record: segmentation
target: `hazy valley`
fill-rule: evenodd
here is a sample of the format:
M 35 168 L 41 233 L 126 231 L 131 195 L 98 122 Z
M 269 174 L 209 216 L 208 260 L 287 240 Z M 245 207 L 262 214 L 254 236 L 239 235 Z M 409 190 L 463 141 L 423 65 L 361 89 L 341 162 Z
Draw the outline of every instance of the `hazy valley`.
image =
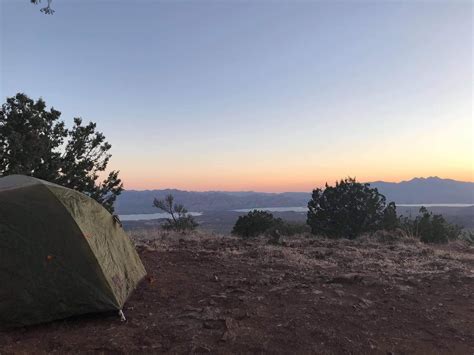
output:
M 263 209 L 268 208 L 274 216 L 282 218 L 288 221 L 302 223 L 306 221 L 306 206 L 311 196 L 310 192 L 263 193 L 259 192 L 235 192 L 215 191 L 205 192 L 185 191 L 173 189 L 164 190 L 124 191 L 117 201 L 116 208 L 118 214 L 124 216 L 123 221 L 126 228 L 154 228 L 160 225 L 160 218 L 166 218 L 166 214 L 161 214 L 159 218 L 152 214 L 159 212 L 152 204 L 154 198 L 163 198 L 168 194 L 173 194 L 177 202 L 184 204 L 190 212 L 196 212 L 196 218 L 202 229 L 223 233 L 229 233 L 238 217 L 245 214 L 247 210 L 257 208 Z M 416 178 L 398 183 L 376 182 L 370 183 L 372 187 L 377 187 L 381 193 L 385 195 L 388 201 L 394 201 L 398 204 L 397 211 L 400 215 L 409 216 L 417 215 L 420 206 L 425 205 L 430 211 L 444 215 L 451 222 L 456 223 L 468 228 L 474 228 L 474 183 L 431 177 L 429 178 Z M 129 221 L 130 217 L 139 219 L 136 221 Z M 134 216 L 142 213 L 144 216 Z

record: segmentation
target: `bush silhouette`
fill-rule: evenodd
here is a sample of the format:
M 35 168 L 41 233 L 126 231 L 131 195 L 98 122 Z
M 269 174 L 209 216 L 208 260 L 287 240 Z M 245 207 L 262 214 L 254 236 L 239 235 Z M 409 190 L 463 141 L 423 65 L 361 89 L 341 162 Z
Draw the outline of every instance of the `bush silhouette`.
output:
M 421 241 L 425 243 L 435 243 L 439 244 L 448 242 L 456 239 L 461 235 L 462 227 L 447 222 L 442 215 L 429 212 L 425 207 L 421 207 L 419 211 L 419 215 L 413 220 L 406 218 L 401 218 L 401 224 L 403 229 Z
M 396 206 L 394 202 L 390 202 L 386 207 L 383 212 L 382 223 L 381 227 L 385 230 L 393 230 L 399 227 L 400 225 L 400 221 L 398 215 L 397 216 Z
M 259 235 L 263 234 L 268 230 L 278 224 L 284 222 L 280 219 L 275 219 L 271 213 L 264 211 L 258 210 L 254 210 L 245 215 L 239 217 L 235 224 L 231 233 L 245 238 L 255 237 Z
M 247 238 L 254 237 L 265 234 L 271 237 L 275 235 L 285 236 L 289 236 L 297 234 L 305 233 L 308 229 L 307 225 L 293 222 L 287 222 L 279 218 L 275 218 L 271 213 L 260 210 L 253 210 L 246 215 L 240 216 L 233 227 L 232 234 Z
M 364 233 L 371 232 L 385 228 L 391 229 L 395 228 L 398 223 L 395 203 L 390 203 L 387 207 L 385 196 L 379 193 L 376 188 L 370 188 L 369 184 L 358 183 L 354 178 L 348 178 L 336 183 L 335 187 L 326 185 L 324 189 L 317 189 L 313 190 L 312 197 L 308 204 L 307 223 L 311 228 L 311 232 L 316 235 L 322 235 L 334 238 L 346 238 L 353 239 Z

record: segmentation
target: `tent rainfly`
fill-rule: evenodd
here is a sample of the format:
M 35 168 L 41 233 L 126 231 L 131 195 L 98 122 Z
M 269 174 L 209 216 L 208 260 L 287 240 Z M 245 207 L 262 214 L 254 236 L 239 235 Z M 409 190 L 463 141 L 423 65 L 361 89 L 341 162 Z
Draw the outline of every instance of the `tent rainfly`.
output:
M 44 322 L 82 314 L 117 310 L 123 315 L 121 311 L 126 300 L 146 273 L 142 263 L 130 239 L 111 214 L 96 201 L 79 192 L 35 178 L 19 175 L 11 175 L 0 179 L 0 326 L 19 326 Z

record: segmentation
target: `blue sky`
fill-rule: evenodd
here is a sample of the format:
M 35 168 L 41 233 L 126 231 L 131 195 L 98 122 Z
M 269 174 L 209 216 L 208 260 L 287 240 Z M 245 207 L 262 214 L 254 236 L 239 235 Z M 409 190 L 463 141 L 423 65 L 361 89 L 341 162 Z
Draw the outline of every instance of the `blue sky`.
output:
M 417 176 L 435 175 L 473 181 L 472 64 L 472 3 L 467 1 L 334 2 L 298 1 L 111 1 L 53 0 L 54 16 L 43 15 L 30 1 L 1 0 L 1 101 L 21 90 L 34 98 L 41 97 L 63 113 L 63 119 L 70 123 L 75 115 L 96 122 L 113 146 L 111 168 L 120 169 L 127 188 L 174 187 L 197 190 L 215 189 L 280 191 L 303 190 L 349 175 L 364 180 L 399 180 Z

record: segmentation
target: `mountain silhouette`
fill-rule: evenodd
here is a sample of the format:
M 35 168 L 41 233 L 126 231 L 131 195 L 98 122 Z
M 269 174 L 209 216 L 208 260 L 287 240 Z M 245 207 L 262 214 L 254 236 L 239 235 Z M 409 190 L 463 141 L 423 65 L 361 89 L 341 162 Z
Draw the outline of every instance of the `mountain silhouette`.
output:
M 177 202 L 184 204 L 189 211 L 225 211 L 239 209 L 274 207 L 296 207 L 306 206 L 312 192 L 267 193 L 248 191 L 237 192 L 215 191 L 200 192 L 171 189 L 145 190 L 141 191 L 125 190 L 116 202 L 116 211 L 121 214 L 155 213 L 159 211 L 152 206 L 154 198 L 163 198 L 168 194 L 173 194 Z M 398 183 L 379 181 L 370 183 L 372 187 L 378 188 L 381 193 L 385 195 L 388 201 L 394 201 L 399 204 L 474 204 L 474 183 L 436 177 L 416 178 Z

